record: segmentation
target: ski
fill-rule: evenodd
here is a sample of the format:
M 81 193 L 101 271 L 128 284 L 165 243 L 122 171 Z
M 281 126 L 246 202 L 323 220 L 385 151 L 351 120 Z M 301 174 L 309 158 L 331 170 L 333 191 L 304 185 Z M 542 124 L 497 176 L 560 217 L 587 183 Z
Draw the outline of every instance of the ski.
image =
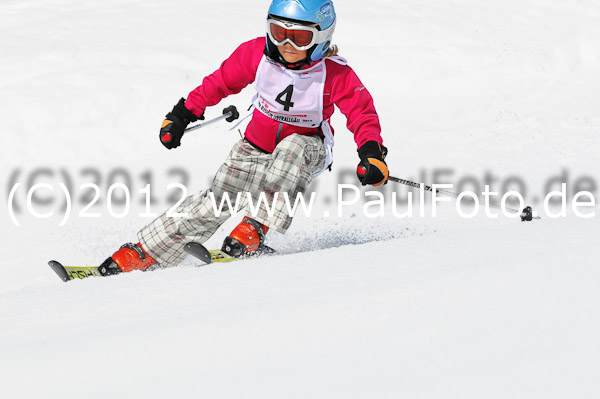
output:
M 207 250 L 210 254 L 211 258 L 211 263 L 223 263 L 248 259 L 258 258 L 259 257 L 276 255 L 277 251 L 265 245 L 263 245 L 259 250 L 249 255 L 239 257 L 235 257 L 230 255 L 219 249 L 211 250 Z

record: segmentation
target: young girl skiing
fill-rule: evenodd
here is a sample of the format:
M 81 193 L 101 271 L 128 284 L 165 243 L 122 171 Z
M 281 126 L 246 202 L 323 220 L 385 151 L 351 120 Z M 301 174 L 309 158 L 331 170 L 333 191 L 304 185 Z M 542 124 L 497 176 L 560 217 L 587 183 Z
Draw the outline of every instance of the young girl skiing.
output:
M 177 213 L 185 213 L 188 217 L 170 217 L 164 214 L 138 232 L 139 244 L 125 244 L 100 266 L 108 274 L 147 269 L 156 263 L 168 268 L 179 264 L 187 255 L 183 248 L 189 242 L 204 243 L 232 213 L 227 208 L 217 217 L 212 208 L 211 192 L 218 205 L 226 193 L 233 200 L 241 192 L 242 206 L 246 204 L 246 192 L 257 198 L 262 193 L 272 202 L 276 193 L 286 193 L 292 200 L 305 191 L 308 184 L 332 163 L 333 132 L 329 120 L 336 105 L 347 118 L 347 127 L 354 135 L 360 161 L 357 172 L 360 183 L 377 186 L 387 182 L 388 172 L 384 159 L 387 151 L 382 144 L 379 121 L 371 96 L 352 69 L 337 53 L 337 46 L 330 45 L 336 22 L 334 6 L 331 0 L 274 0 L 268 11 L 266 36 L 242 43 L 216 72 L 206 77 L 201 84 L 188 95 L 187 100 L 181 99 L 167 115 L 160 130 L 160 141 L 168 150 L 178 147 L 188 124 L 202 118 L 207 107 L 216 105 L 227 96 L 238 93 L 253 82 L 257 92 L 253 102 L 254 110 L 243 139 L 236 143 L 215 177 L 210 189 L 187 198 L 177 209 Z M 270 217 L 263 202 L 255 216 L 245 218 L 224 241 L 222 250 L 233 256 L 244 256 L 265 250 L 264 237 L 270 228 L 283 234 L 289 228 L 292 218 L 280 196 L 274 203 L 274 212 Z

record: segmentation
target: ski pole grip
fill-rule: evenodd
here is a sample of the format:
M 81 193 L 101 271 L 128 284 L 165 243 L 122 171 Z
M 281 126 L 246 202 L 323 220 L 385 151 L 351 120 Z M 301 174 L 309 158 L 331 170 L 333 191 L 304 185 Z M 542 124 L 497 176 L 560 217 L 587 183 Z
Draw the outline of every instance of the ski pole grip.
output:
M 230 105 L 232 106 L 226 107 L 223 111 L 223 115 L 231 114 L 230 115 L 230 116 L 226 118 L 227 123 L 228 122 L 232 122 L 237 119 L 239 118 L 239 113 L 234 105 Z
M 215 123 L 224 119 L 230 122 L 234 121 L 234 120 L 239 118 L 239 114 L 235 106 L 231 105 L 223 110 L 223 114 L 217 117 L 212 119 L 187 128 L 183 133 L 187 133 L 209 125 Z

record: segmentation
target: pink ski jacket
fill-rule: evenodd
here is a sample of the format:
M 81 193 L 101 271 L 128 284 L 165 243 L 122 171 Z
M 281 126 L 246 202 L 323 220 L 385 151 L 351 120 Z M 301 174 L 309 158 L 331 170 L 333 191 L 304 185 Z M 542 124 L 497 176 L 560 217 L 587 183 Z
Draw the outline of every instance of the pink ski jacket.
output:
M 353 133 L 358 148 L 368 141 L 372 140 L 382 144 L 380 123 L 372 98 L 351 67 L 327 60 L 327 73 L 323 97 L 323 120 L 330 118 L 336 105 L 346 117 L 348 130 Z M 204 79 L 201 85 L 189 93 L 185 106 L 199 117 L 208 106 L 216 105 L 227 96 L 238 93 L 248 85 L 255 81 L 257 70 L 264 53 L 266 39 L 262 37 L 241 44 L 228 59 L 223 62 L 219 69 Z M 273 152 L 277 144 L 277 133 L 281 123 L 255 109 L 245 132 L 246 139 L 259 148 L 269 153 Z M 311 135 L 319 135 L 319 128 L 301 127 L 283 123 L 279 135 L 279 141 L 292 134 Z

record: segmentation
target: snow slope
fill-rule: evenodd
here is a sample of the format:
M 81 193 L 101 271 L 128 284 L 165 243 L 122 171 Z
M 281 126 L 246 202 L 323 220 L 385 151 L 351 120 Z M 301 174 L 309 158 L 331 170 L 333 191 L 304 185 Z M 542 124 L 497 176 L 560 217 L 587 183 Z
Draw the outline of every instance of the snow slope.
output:
M 175 101 L 201 82 L 240 42 L 263 34 L 267 1 L 144 1 L 4 0 L 0 7 L 0 115 L 4 129 L 0 161 L 0 248 L 0 391 L 3 397 L 237 397 L 598 398 L 600 306 L 599 218 L 581 219 L 568 210 L 566 218 L 524 223 L 505 218 L 460 218 L 451 203 L 439 204 L 439 217 L 390 218 L 366 218 L 360 204 L 346 209 L 343 218 L 335 217 L 335 187 L 356 165 L 355 146 L 339 112 L 332 119 L 336 130 L 336 172 L 320 177 L 313 187 L 321 196 L 312 218 L 298 217 L 287 235 L 270 235 L 268 243 L 282 251 L 282 256 L 198 268 L 190 258 L 180 268 L 61 283 L 45 264 L 53 258 L 69 263 L 95 264 L 109 255 L 152 218 L 138 216 L 145 209 L 139 191 L 151 176 L 154 188 L 153 212 L 163 211 L 171 201 L 165 184 L 185 178 L 190 192 L 204 188 L 238 136 L 219 124 L 188 138 L 177 151 L 166 151 L 157 143 L 157 126 Z M 390 155 L 388 161 L 393 175 L 428 182 L 455 183 L 466 189 L 480 189 L 487 176 L 496 191 L 507 191 L 516 183 L 530 204 L 542 213 L 543 197 L 561 181 L 569 182 L 569 196 L 583 188 L 598 194 L 600 103 L 600 5 L 590 0 L 420 1 L 337 1 L 338 23 L 334 39 L 375 98 Z M 131 180 L 132 208 L 122 220 L 109 216 L 105 197 L 108 183 Z M 34 205 L 39 212 L 55 210 L 55 216 L 41 220 L 26 215 L 27 187 L 38 181 L 54 184 L 56 192 L 42 191 Z M 77 217 L 88 199 L 77 187 L 100 180 L 103 198 L 92 211 L 102 213 L 100 218 Z M 74 190 L 74 215 L 60 228 L 63 214 L 60 181 Z M 19 227 L 9 218 L 8 196 L 15 183 L 22 184 L 15 197 Z M 245 109 L 253 94 L 251 87 L 223 104 Z M 216 248 L 237 220 L 230 220 L 207 244 Z M 208 117 L 219 115 L 221 106 L 208 111 Z

